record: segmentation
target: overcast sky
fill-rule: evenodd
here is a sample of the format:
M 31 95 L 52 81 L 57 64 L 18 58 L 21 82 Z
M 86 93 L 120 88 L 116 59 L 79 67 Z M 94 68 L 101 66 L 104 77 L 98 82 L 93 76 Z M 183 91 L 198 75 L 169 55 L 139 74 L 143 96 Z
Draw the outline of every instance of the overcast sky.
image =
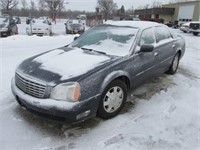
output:
M 75 10 L 80 10 L 91 11 L 95 11 L 96 3 L 97 5 L 97 0 L 65 0 L 70 4 L 66 4 L 65 6 L 68 11 L 68 9 Z M 153 1 L 159 1 L 163 3 L 165 3 L 169 1 L 170 0 L 112 0 L 116 3 L 117 3 L 119 9 L 123 4 L 125 8 L 125 10 L 131 9 L 133 6 L 133 8 L 137 8 L 137 7 L 142 5 L 143 6 L 147 4 L 150 4 L 151 5 Z

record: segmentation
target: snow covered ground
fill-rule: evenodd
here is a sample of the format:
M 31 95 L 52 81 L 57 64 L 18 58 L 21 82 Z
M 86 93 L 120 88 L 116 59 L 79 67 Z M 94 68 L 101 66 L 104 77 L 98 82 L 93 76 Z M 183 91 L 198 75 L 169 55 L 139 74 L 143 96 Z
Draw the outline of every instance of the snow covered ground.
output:
M 0 149 L 5 150 L 64 150 L 68 149 L 95 150 L 101 149 L 112 150 L 120 149 L 129 150 L 196 150 L 200 150 L 200 66 L 200 37 L 182 33 L 178 30 L 174 30 L 185 37 L 187 46 L 185 55 L 181 61 L 180 66 L 177 73 L 173 76 L 165 74 L 142 85 L 130 93 L 124 109 L 117 117 L 107 120 L 103 120 L 99 118 L 94 118 L 78 125 L 70 126 L 66 124 L 40 118 L 22 109 L 16 102 L 10 90 L 10 83 L 11 79 L 14 75 L 15 67 L 24 59 L 42 52 L 65 45 L 72 41 L 75 35 L 65 35 L 64 26 L 64 22 L 60 22 L 53 26 L 55 36 L 51 37 L 45 37 L 29 36 L 25 35 L 25 24 L 19 25 L 19 29 L 20 35 L 0 39 L 0 130 Z

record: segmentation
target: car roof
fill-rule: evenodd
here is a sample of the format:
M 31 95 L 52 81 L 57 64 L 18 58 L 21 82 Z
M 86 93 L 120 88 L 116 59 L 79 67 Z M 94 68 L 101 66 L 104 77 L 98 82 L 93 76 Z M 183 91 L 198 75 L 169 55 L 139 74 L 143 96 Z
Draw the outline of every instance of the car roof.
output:
M 106 22 L 105 24 L 109 25 L 122 26 L 134 27 L 135 28 L 143 29 L 151 27 L 160 26 L 166 26 L 164 25 L 156 22 L 144 21 L 114 21 L 110 22 Z

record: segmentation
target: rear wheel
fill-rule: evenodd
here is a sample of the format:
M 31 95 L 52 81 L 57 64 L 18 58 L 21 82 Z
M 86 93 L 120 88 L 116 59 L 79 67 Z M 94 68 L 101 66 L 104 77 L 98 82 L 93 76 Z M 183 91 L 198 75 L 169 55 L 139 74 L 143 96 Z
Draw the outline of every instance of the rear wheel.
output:
M 175 56 L 169 69 L 167 72 L 169 74 L 175 74 L 177 70 L 179 65 L 180 55 L 178 52 Z
M 116 116 L 120 111 L 123 107 L 125 103 L 127 96 L 127 88 L 124 82 L 120 80 L 115 80 L 109 84 L 106 88 L 101 96 L 101 100 L 99 105 L 98 112 L 97 112 L 100 117 L 106 119 Z

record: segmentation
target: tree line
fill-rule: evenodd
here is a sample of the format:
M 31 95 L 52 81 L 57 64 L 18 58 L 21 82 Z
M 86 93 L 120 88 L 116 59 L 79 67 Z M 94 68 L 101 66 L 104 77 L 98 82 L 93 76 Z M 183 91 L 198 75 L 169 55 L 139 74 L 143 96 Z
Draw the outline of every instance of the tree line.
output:
M 98 12 L 94 12 L 76 11 L 66 10 L 66 4 L 68 4 L 68 0 L 38 0 L 37 2 L 34 0 L 27 0 L 30 1 L 24 0 L 0 0 L 0 8 L 2 9 L 2 13 L 9 14 L 9 15 L 30 16 L 30 15 L 38 17 L 41 16 L 48 16 L 53 18 L 57 17 L 61 17 L 61 18 L 65 17 L 72 18 L 76 17 L 79 14 L 96 15 L 94 14 Z M 134 6 L 132 6 L 127 10 L 126 11 L 123 5 L 118 9 L 117 3 L 116 3 L 112 0 L 97 0 L 96 10 L 98 10 L 103 16 L 105 20 L 109 19 L 114 16 L 122 16 L 127 15 L 134 14 Z M 150 5 L 151 4 L 146 4 L 138 7 L 138 9 L 156 8 L 161 7 L 162 7 L 162 3 L 160 1 L 156 0 Z M 171 3 L 188 1 L 190 0 L 169 0 L 169 3 Z

